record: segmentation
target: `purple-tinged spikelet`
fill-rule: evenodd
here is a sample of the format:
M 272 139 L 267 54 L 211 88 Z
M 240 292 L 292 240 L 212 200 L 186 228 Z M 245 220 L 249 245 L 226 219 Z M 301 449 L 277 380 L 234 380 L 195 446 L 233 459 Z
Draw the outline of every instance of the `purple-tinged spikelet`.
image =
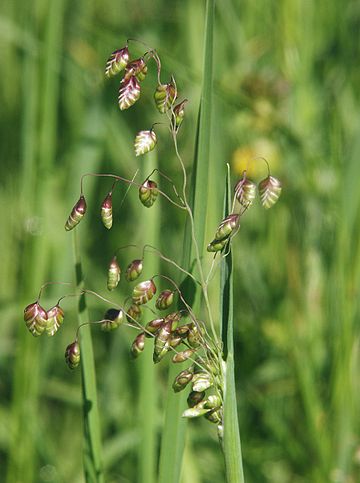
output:
M 74 227 L 78 225 L 84 216 L 86 212 L 87 205 L 86 204 L 85 198 L 82 194 L 79 199 L 75 205 L 74 206 L 66 222 L 65 226 L 65 230 L 68 231 L 72 230 Z
M 105 77 L 109 78 L 116 75 L 124 69 L 128 63 L 129 59 L 129 53 L 128 48 L 126 45 L 124 48 L 114 51 L 109 58 L 106 64 L 105 73 Z
M 40 336 L 46 329 L 47 325 L 47 312 L 42 308 L 38 302 L 33 303 L 28 305 L 24 310 L 24 320 L 28 329 L 34 337 Z
M 80 347 L 78 342 L 77 340 L 67 346 L 65 353 L 65 359 L 66 363 L 70 369 L 74 369 L 79 365 L 80 359 Z
M 156 292 L 156 288 L 155 284 L 151 278 L 150 280 L 144 281 L 135 286 L 133 290 L 132 296 L 132 300 L 134 304 L 139 305 L 145 304 L 152 299 L 154 295 Z
M 167 290 L 162 291 L 159 295 L 156 301 L 156 308 L 159 310 L 165 310 L 170 307 L 173 302 L 174 298 L 174 292 L 171 290 L 167 289 Z
M 235 195 L 240 204 L 246 207 L 251 205 L 256 196 L 256 185 L 252 181 L 245 177 L 244 176 L 235 186 Z
M 140 259 L 134 259 L 128 266 L 125 273 L 126 280 L 129 282 L 134 281 L 139 277 L 142 272 L 143 268 L 143 261 Z
M 145 342 L 145 333 L 143 332 L 137 336 L 133 342 L 131 349 L 131 353 L 133 357 L 133 358 L 137 358 L 144 350 Z
M 269 175 L 269 176 L 260 182 L 258 186 L 261 202 L 263 206 L 267 209 L 271 208 L 277 201 L 281 193 L 282 188 L 279 180 L 273 176 Z
M 101 207 L 101 219 L 104 225 L 107 229 L 111 229 L 113 221 L 112 210 L 112 194 L 113 193 L 109 192 L 103 201 Z
M 135 76 L 131 76 L 127 79 L 122 79 L 119 91 L 118 102 L 120 110 L 124 110 L 130 108 L 140 97 L 140 86 L 138 81 Z
M 143 58 L 139 58 L 130 62 L 126 67 L 124 79 L 128 79 L 131 77 L 136 77 L 138 81 L 143 81 L 145 78 L 148 70 L 145 62 Z

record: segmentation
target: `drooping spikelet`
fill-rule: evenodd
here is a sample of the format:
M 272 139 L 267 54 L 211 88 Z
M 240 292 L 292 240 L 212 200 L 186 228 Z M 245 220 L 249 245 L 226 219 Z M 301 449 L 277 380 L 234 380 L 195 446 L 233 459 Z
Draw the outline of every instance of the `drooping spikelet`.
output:
M 65 226 L 65 230 L 68 231 L 72 230 L 74 227 L 78 225 L 84 216 L 86 212 L 87 205 L 86 204 L 85 198 L 82 194 L 79 199 L 75 205 L 74 206 L 66 222 Z
M 176 99 L 177 93 L 176 85 L 173 76 L 168 84 L 158 84 L 158 85 L 154 94 L 154 98 L 156 106 L 160 113 L 164 113 L 170 109 Z
M 109 192 L 103 201 L 101 207 L 101 219 L 104 225 L 107 229 L 111 229 L 113 221 L 112 210 L 112 192 Z
M 107 311 L 104 316 L 104 320 L 101 324 L 101 330 L 108 332 L 116 329 L 121 325 L 124 323 L 125 319 L 123 310 L 120 309 L 120 310 L 112 308 L 108 310 Z
M 139 198 L 141 202 L 144 206 L 149 208 L 150 207 L 154 204 L 158 196 L 157 182 L 147 179 L 142 184 L 139 189 Z
M 106 64 L 105 72 L 105 76 L 109 78 L 116 75 L 124 69 L 128 63 L 129 59 L 129 53 L 128 48 L 126 45 L 124 48 L 114 51 L 109 58 Z
M 143 268 L 143 261 L 140 259 L 134 259 L 128 266 L 125 273 L 126 280 L 129 282 L 134 281 L 139 277 L 142 272 Z
M 256 196 L 256 185 L 252 181 L 245 177 L 240 180 L 235 186 L 235 195 L 240 204 L 246 207 L 251 205 Z
M 156 133 L 152 130 L 144 130 L 139 132 L 138 132 L 135 138 L 134 145 L 135 151 L 135 155 L 138 156 L 146 153 L 154 149 L 157 142 L 157 138 Z
M 271 208 L 277 201 L 281 193 L 282 188 L 279 180 L 273 176 L 269 175 L 269 176 L 260 182 L 258 186 L 261 202 L 263 206 L 267 209 Z
M 151 300 L 156 292 L 156 288 L 155 284 L 151 278 L 150 280 L 144 281 L 135 286 L 133 290 L 132 297 L 133 303 L 137 305 L 141 305 L 146 303 Z
M 111 291 L 115 289 L 120 281 L 121 271 L 120 267 L 117 261 L 117 257 L 115 255 L 110 262 L 108 270 L 107 283 L 107 287 L 109 291 Z
M 28 305 L 24 310 L 24 320 L 28 329 L 32 335 L 36 337 L 41 335 L 45 330 L 47 326 L 47 312 L 42 308 L 38 302 L 33 303 Z
M 55 334 L 60 327 L 63 322 L 64 316 L 64 311 L 58 304 L 53 307 L 47 311 L 47 324 L 46 329 L 47 335 L 52 336 Z
M 65 359 L 66 363 L 70 369 L 74 369 L 79 365 L 80 359 L 80 347 L 78 342 L 77 340 L 67 346 L 65 353 Z
M 131 76 L 127 79 L 122 79 L 120 86 L 118 100 L 120 110 L 124 110 L 130 108 L 140 97 L 140 84 L 135 76 Z

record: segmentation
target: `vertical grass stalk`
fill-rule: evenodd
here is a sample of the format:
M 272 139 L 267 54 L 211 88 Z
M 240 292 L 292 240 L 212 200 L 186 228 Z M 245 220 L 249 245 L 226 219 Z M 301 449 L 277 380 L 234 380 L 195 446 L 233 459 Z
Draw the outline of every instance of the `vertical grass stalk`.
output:
M 96 383 L 96 379 L 91 332 L 91 327 L 88 325 L 81 328 L 80 333 L 81 369 L 82 377 L 83 416 L 84 432 L 84 472 L 86 482 L 104 483 L 104 475 L 102 459 L 101 434 L 98 407 Z M 76 285 L 78 291 L 84 289 L 84 281 L 77 230 L 73 230 L 73 246 L 75 266 Z M 85 296 L 84 294 L 79 298 L 78 309 L 79 326 L 89 321 Z
M 223 363 L 224 385 L 224 421 L 223 448 L 225 460 L 227 483 L 243 483 L 244 479 L 242 461 L 240 435 L 237 411 L 236 389 L 235 384 L 234 361 L 233 320 L 233 261 L 231 249 L 229 247 L 229 254 L 222 260 L 221 267 L 220 292 L 221 296 L 221 333 L 223 345 Z M 224 208 L 224 218 L 229 214 L 231 209 L 230 176 L 229 166 L 226 180 L 226 184 Z
M 205 232 L 207 197 L 211 130 L 211 108 L 213 73 L 213 47 L 214 13 L 215 0 L 207 0 L 206 7 L 204 56 L 203 71 L 203 80 L 198 122 L 193 177 L 191 181 L 191 193 L 189 205 L 194 215 L 194 227 L 192 227 L 189 218 L 186 224 L 182 265 L 192 271 L 194 267 L 196 255 L 194 245 L 191 241 L 194 234 L 201 255 L 203 251 Z M 180 417 L 186 405 L 186 391 L 174 395 L 172 388 L 172 382 L 182 367 L 171 365 L 169 371 L 169 378 L 164 427 L 163 431 L 160 456 L 159 483 L 178 483 L 180 478 L 185 436 L 186 422 Z M 183 295 L 187 302 L 192 303 L 195 313 L 200 307 L 197 291 L 189 277 L 181 285 Z

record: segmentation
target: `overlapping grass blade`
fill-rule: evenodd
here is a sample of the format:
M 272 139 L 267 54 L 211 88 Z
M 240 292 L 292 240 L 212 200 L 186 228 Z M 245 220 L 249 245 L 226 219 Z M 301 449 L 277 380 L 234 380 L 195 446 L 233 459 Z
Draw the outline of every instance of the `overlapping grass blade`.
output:
M 203 80 L 199 114 L 193 175 L 191 182 L 190 206 L 194 214 L 194 235 L 198 243 L 200 255 L 203 251 L 206 219 L 206 211 L 208 191 L 208 178 L 211 131 L 211 108 L 213 73 L 213 48 L 214 14 L 215 0 L 208 0 L 206 6 L 205 36 Z M 185 432 L 185 421 L 181 418 L 181 414 L 185 407 L 186 393 L 174 394 L 172 388 L 173 380 L 182 368 L 171 366 L 169 372 L 169 378 L 164 427 L 163 431 L 161 447 L 159 477 L 159 483 L 177 483 L 180 478 Z M 183 258 L 182 262 L 183 266 L 193 270 L 195 262 L 195 252 L 192 240 L 192 230 L 188 219 L 185 231 Z M 189 279 L 181 286 L 184 298 L 190 302 L 194 299 L 195 288 Z M 193 307 L 195 311 L 200 306 L 199 299 Z
M 85 478 L 87 482 L 95 482 L 100 483 L 104 482 L 104 474 L 102 458 L 101 433 L 97 398 L 96 377 L 90 325 L 86 325 L 80 329 L 81 370 L 82 374 L 83 414 L 84 434 L 83 446 L 84 456 L 84 468 Z M 77 229 L 73 231 L 74 252 L 76 281 L 76 286 L 79 291 L 84 288 L 84 282 Z M 89 322 L 85 296 L 84 294 L 79 298 L 78 311 L 79 325 Z
M 244 479 L 242 463 L 241 445 L 238 419 L 234 367 L 233 315 L 233 262 L 231 248 L 229 248 L 229 254 L 222 260 L 221 267 L 221 285 L 220 289 L 221 299 L 221 333 L 223 345 L 224 373 L 225 378 L 224 397 L 224 423 L 223 446 L 225 461 L 227 479 L 228 483 L 243 483 Z M 230 213 L 231 205 L 230 178 L 230 170 L 228 165 L 228 171 L 226 181 L 224 212 L 224 218 Z

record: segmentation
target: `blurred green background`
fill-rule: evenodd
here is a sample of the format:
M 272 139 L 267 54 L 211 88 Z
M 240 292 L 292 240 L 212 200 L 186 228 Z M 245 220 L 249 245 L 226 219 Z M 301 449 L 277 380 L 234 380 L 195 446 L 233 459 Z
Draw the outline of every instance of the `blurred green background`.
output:
M 360 5 L 359 1 L 249 0 L 220 0 L 216 10 L 214 119 L 211 158 L 231 163 L 234 182 L 252 156 L 265 156 L 284 185 L 279 203 L 267 213 L 257 205 L 246 214 L 234 246 L 236 268 L 235 309 L 239 411 L 245 471 L 247 482 L 302 483 L 309 482 L 360 483 L 359 290 L 360 264 L 359 228 L 360 184 Z M 62 227 L 79 193 L 79 176 L 86 172 L 111 172 L 131 178 L 138 167 L 145 178 L 149 159 L 180 184 L 181 178 L 167 130 L 159 128 L 158 150 L 149 158 L 134 158 L 132 144 L 135 133 L 161 119 L 151 102 L 156 73 L 148 73 L 141 100 L 129 111 L 120 112 L 117 105 L 118 78 L 105 82 L 102 73 L 109 54 L 133 36 L 157 48 L 163 63 L 163 79 L 174 72 L 181 96 L 189 98 L 185 122 L 179 133 L 179 146 L 190 172 L 193 156 L 201 77 L 204 11 L 204 0 L 165 1 L 65 0 L 4 1 L 0 7 L 1 89 L 1 167 L 0 196 L 4 223 L 0 235 L 1 270 L 0 285 L 0 480 L 8 482 L 82 482 L 82 433 L 80 375 L 69 371 L 62 360 L 65 346 L 73 340 L 76 326 L 75 301 L 65 300 L 66 321 L 56 338 L 32 338 L 22 320 L 22 309 L 36 298 L 40 285 L 47 280 L 73 281 L 71 238 Z M 128 329 L 106 334 L 93 330 L 107 482 L 137 482 L 137 451 L 142 426 L 137 407 L 142 366 L 129 360 L 128 351 L 134 334 Z M 114 197 L 115 226 L 109 234 L 99 221 L 99 205 L 112 184 L 108 180 L 85 180 L 88 214 L 79 228 L 87 287 L 105 293 L 106 268 L 116 246 L 147 242 L 148 211 L 139 205 L 136 190 L 131 190 L 122 204 L 125 188 L 121 187 Z M 214 427 L 205 421 L 192 421 L 189 425 L 182 482 L 207 483 L 224 481 L 224 467 Z M 161 199 L 159 249 L 179 261 L 182 247 L 183 215 Z M 160 436 L 168 370 L 166 362 L 156 369 L 154 392 L 158 410 L 151 417 Z M 65 286 L 47 288 L 41 303 L 50 308 L 60 295 L 72 291 Z M 267 173 L 260 161 L 251 164 L 249 174 L 257 181 Z M 89 301 L 92 320 L 102 317 L 104 308 L 97 299 Z M 209 224 L 209 240 L 220 218 L 221 207 L 214 206 Z M 134 249 L 119 254 L 122 265 L 141 254 Z M 209 193 L 220 190 L 219 180 L 212 180 Z M 133 44 L 134 57 L 145 51 Z

